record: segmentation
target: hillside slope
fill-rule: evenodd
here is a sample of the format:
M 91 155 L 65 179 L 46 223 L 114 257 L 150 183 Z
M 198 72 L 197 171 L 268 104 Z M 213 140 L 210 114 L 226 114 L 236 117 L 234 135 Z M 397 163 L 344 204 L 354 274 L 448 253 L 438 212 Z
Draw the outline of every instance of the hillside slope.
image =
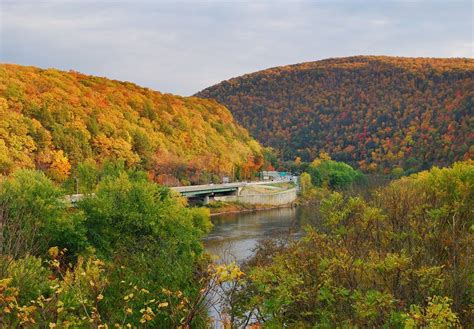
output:
M 387 171 L 398 166 L 410 170 L 419 170 L 435 164 L 446 165 L 460 159 L 472 157 L 474 132 L 473 102 L 474 90 L 474 59 L 444 59 L 359 56 L 346 58 L 331 59 L 273 68 L 231 79 L 199 92 L 196 96 L 214 99 L 229 107 L 237 121 L 247 128 L 262 143 L 278 149 L 286 159 L 293 159 L 298 156 L 308 161 L 317 156 L 320 151 L 329 152 L 334 159 L 352 163 L 364 170 Z
M 128 167 L 139 167 L 149 171 L 151 178 L 161 174 L 198 181 L 202 173 L 227 174 L 240 170 L 243 175 L 258 168 L 262 161 L 261 146 L 251 138 L 246 130 L 235 123 L 231 114 L 225 107 L 212 100 L 204 100 L 193 97 L 182 97 L 164 94 L 126 82 L 121 82 L 77 73 L 7 64 L 1 64 L 0 69 L 0 174 L 8 174 L 16 168 L 40 168 L 58 180 L 65 179 L 77 164 L 85 161 L 100 164 L 107 160 L 124 160 Z

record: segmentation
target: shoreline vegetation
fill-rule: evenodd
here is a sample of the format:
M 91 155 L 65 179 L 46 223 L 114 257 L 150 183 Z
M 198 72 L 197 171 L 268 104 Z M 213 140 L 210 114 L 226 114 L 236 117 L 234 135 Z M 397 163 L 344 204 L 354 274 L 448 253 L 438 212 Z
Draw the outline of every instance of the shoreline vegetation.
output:
M 145 171 L 126 169 L 124 162 L 110 163 L 99 171 L 87 172 L 91 178 L 101 177 L 100 181 L 90 179 L 94 197 L 81 199 L 73 209 L 62 201 L 67 191 L 40 171 L 20 170 L 0 180 L 0 325 L 7 327 L 27 326 L 117 328 L 156 326 L 205 328 L 210 322 L 208 296 L 218 290 L 226 323 L 232 326 L 253 322 L 256 326 L 307 328 L 316 323 L 326 327 L 354 326 L 359 327 L 455 327 L 473 320 L 468 308 L 472 303 L 472 235 L 474 228 L 470 207 L 473 201 L 474 161 L 458 162 L 447 168 L 436 168 L 386 182 L 372 190 L 372 180 L 348 165 L 331 159 L 328 154 L 323 153 L 306 167 L 299 180 L 300 196 L 296 201 L 283 207 L 312 203 L 317 204 L 315 216 L 322 219 L 322 228 L 308 227 L 306 235 L 297 241 L 263 240 L 249 261 L 243 264 L 217 264 L 204 250 L 202 239 L 212 228 L 211 216 L 224 213 L 268 210 L 278 206 L 219 202 L 203 207 L 190 207 L 185 199 L 165 187 L 151 182 Z M 255 193 L 254 188 L 244 193 Z M 291 187 L 282 183 L 282 189 Z M 315 301 L 307 296 L 317 296 Z
M 473 252 L 474 223 L 472 216 L 474 177 L 474 161 L 455 162 L 451 167 L 435 168 L 397 179 L 374 190 L 370 198 L 308 185 L 303 175 L 303 193 L 307 201 L 318 200 L 321 228 L 308 227 L 305 236 L 297 240 L 264 239 L 256 248 L 254 256 L 240 266 L 246 277 L 234 281 L 232 297 L 227 307 L 233 325 L 237 327 L 250 321 L 250 316 L 258 323 L 270 328 L 359 327 L 422 328 L 466 328 L 474 320 L 472 310 L 474 286 L 472 267 L 474 263 Z

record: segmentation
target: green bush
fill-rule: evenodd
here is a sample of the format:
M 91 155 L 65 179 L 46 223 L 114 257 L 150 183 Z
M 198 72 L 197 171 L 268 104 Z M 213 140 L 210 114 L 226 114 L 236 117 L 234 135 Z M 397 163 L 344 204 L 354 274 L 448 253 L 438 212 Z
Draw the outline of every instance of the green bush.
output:
M 186 200 L 165 188 L 148 181 L 145 174 L 139 171 L 125 171 L 121 163 L 109 163 L 101 172 L 101 182 L 93 189 L 95 194 L 89 194 L 73 208 L 67 203 L 64 192 L 42 173 L 25 170 L 17 172 L 0 183 L 0 204 L 3 223 L 2 230 L 2 251 L 0 255 L 0 310 L 7 306 L 10 316 L 0 318 L 0 326 L 15 327 L 36 323 L 41 327 L 47 327 L 50 322 L 61 327 L 83 327 L 92 324 L 95 328 L 100 324 L 121 324 L 126 317 L 128 323 L 170 327 L 175 327 L 182 323 L 203 324 L 206 317 L 205 312 L 195 310 L 191 312 L 189 304 L 201 295 L 200 276 L 206 273 L 203 269 L 207 260 L 203 253 L 201 239 L 212 227 L 208 209 L 194 209 L 186 207 Z M 40 259 L 29 255 L 45 257 L 49 252 L 53 260 L 43 266 Z M 164 306 L 167 302 L 172 303 L 173 308 Z M 103 261 L 96 259 L 97 254 Z
M 4 241 L 3 248 L 14 248 L 15 250 L 3 250 L 3 253 L 8 254 L 14 253 L 14 257 L 20 257 L 29 253 L 36 255 L 45 255 L 49 247 L 58 245 L 69 248 L 72 254 L 77 254 L 85 250 L 87 244 L 82 223 L 82 217 L 80 213 L 70 214 L 64 196 L 63 191 L 41 172 L 29 170 L 19 170 L 0 183 L 0 206 L 5 217 L 3 236 Z M 13 241 L 19 242 L 15 244 L 8 243 Z
M 100 257 L 114 262 L 115 268 L 111 278 L 112 283 L 105 293 L 114 297 L 108 298 L 107 311 L 116 316 L 113 310 L 117 308 L 118 296 L 122 291 L 121 281 L 131 282 L 135 285 L 159 292 L 163 288 L 174 291 L 181 291 L 190 298 L 197 293 L 194 271 L 201 259 L 203 248 L 200 240 L 211 226 L 207 210 L 188 209 L 184 200 L 167 189 L 150 182 L 138 175 L 130 175 L 122 171 L 118 176 L 105 177 L 99 185 L 95 194 L 87 197 L 77 205 L 84 214 L 88 240 L 95 249 Z M 164 315 L 157 317 L 156 321 L 169 324 L 170 318 Z M 138 299 L 132 303 L 141 304 L 143 300 Z
M 51 274 L 50 270 L 43 263 L 41 259 L 30 255 L 28 255 L 23 258 L 16 260 L 9 259 L 6 276 L 7 277 L 12 279 L 11 285 L 17 287 L 21 292 L 19 297 L 19 301 L 22 305 L 36 299 L 40 296 L 49 296 L 52 291 L 50 287 L 56 283 L 49 278 Z
M 351 186 L 352 184 L 360 182 L 363 180 L 364 176 L 361 172 L 342 162 L 338 162 L 328 159 L 321 160 L 317 159 L 307 168 L 307 172 L 310 174 L 313 185 L 320 187 L 325 186 L 335 189 L 345 189 Z

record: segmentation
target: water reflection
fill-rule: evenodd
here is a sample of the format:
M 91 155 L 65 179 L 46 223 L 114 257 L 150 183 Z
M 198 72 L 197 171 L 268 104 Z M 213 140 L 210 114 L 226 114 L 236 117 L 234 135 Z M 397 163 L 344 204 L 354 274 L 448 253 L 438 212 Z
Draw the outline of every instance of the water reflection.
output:
M 308 207 L 299 207 L 297 208 L 283 208 L 254 212 L 230 214 L 225 214 L 213 217 L 214 227 L 212 231 L 204 240 L 204 244 L 208 252 L 213 255 L 218 256 L 220 261 L 234 261 L 241 262 L 250 257 L 259 240 L 263 238 L 268 238 L 282 236 L 289 236 L 297 238 L 303 234 L 302 227 L 315 224 L 315 210 Z
M 318 226 L 318 217 L 316 209 L 308 206 L 295 208 L 281 208 L 262 211 L 219 215 L 212 218 L 214 226 L 213 230 L 204 240 L 204 245 L 209 253 L 217 257 L 217 262 L 224 262 L 228 263 L 234 261 L 241 263 L 252 256 L 253 251 L 261 239 L 266 238 L 273 238 L 284 237 L 297 238 L 301 237 L 304 233 L 303 227 L 309 225 Z M 217 302 L 211 303 L 215 305 L 209 310 L 209 314 L 214 323 L 213 328 L 221 328 L 221 318 L 220 311 L 224 306 Z M 210 300 L 219 300 L 215 295 L 211 295 Z

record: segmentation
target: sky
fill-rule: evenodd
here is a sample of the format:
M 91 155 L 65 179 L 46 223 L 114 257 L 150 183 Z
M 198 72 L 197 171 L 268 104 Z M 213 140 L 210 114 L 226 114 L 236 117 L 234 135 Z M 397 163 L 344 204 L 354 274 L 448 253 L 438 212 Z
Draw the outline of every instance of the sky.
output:
M 386 55 L 416 57 L 474 57 L 473 42 L 473 2 L 452 0 L 438 1 L 389 1 L 385 0 L 363 1 L 355 0 L 297 1 L 283 0 L 263 1 L 188 1 L 114 0 L 0 0 L 0 62 L 77 71 L 84 73 L 133 82 L 159 91 L 187 96 L 227 79 L 266 68 L 328 58 L 358 55 Z

